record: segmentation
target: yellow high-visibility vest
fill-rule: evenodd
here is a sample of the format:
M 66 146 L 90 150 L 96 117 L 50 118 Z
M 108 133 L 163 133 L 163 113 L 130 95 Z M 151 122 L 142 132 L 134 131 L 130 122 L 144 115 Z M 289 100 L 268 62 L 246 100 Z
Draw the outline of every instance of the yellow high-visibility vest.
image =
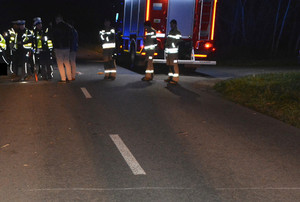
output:
M 2 52 L 2 50 L 6 50 L 6 42 L 3 36 L 0 34 L 0 52 Z

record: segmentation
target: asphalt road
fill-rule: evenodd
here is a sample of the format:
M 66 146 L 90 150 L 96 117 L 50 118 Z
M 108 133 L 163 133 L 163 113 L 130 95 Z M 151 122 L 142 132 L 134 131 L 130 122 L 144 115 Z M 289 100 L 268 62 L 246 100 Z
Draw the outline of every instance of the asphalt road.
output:
M 141 75 L 123 68 L 118 67 L 118 78 L 114 81 L 106 81 L 96 72 L 103 71 L 102 63 L 83 63 L 78 66 L 79 74 L 75 82 L 59 85 L 57 71 L 53 81 L 29 82 L 25 83 L 11 82 L 5 77 L 0 77 L 0 201 L 22 202 L 27 201 L 113 201 L 128 202 L 157 201 L 161 202 L 202 201 L 288 201 L 292 202 L 300 201 L 300 130 L 269 117 L 227 101 L 222 98 L 210 88 L 216 79 L 195 74 L 181 77 L 179 86 L 168 86 L 163 80 L 167 76 L 163 74 L 156 75 L 154 82 L 141 82 Z

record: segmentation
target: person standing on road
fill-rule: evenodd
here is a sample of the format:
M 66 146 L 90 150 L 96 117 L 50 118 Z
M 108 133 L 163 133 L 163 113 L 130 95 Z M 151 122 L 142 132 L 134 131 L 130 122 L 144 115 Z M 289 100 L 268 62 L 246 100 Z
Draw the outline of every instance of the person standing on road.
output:
M 157 47 L 157 42 L 156 31 L 155 29 L 151 27 L 151 23 L 150 21 L 146 21 L 144 24 L 145 31 L 144 44 L 144 49 L 146 53 L 147 67 L 145 71 L 145 77 L 142 78 L 142 81 L 149 81 L 153 80 L 154 72 L 153 59 L 156 47 Z
M 100 37 L 100 41 L 103 49 L 103 54 L 104 64 L 105 72 L 104 70 L 105 75 L 104 79 L 108 79 L 115 80 L 116 76 L 116 71 L 117 73 L 116 67 L 116 63 L 113 54 L 115 54 L 116 43 L 115 42 L 115 29 L 111 27 L 111 23 L 110 20 L 106 19 L 105 20 L 104 25 L 104 29 L 99 32 Z
M 167 55 L 167 66 L 169 66 L 169 78 L 164 81 L 175 85 L 178 83 L 179 79 L 179 74 L 178 57 L 179 43 L 181 39 L 181 34 L 179 30 L 178 32 L 177 25 L 177 21 L 173 19 L 172 21 L 171 19 L 170 25 L 171 29 L 167 37 L 165 48 L 165 51 Z
M 63 17 L 59 15 L 55 17 L 56 25 L 53 31 L 53 42 L 54 50 L 61 79 L 58 83 L 66 83 L 68 78 L 68 82 L 72 80 L 72 75 L 70 61 L 70 52 L 72 37 L 72 32 L 71 28 L 68 24 L 64 22 Z
M 16 21 L 12 21 L 12 27 L 9 29 L 7 31 L 4 35 L 4 36 L 6 40 L 7 48 L 6 55 L 8 56 L 9 68 L 9 74 L 12 79 L 16 77 L 16 72 L 14 72 L 14 66 L 13 61 L 15 61 L 14 57 L 16 57 L 15 50 L 16 52 L 15 45 L 15 41 L 16 35 L 18 31 L 19 27 L 18 22 L 20 21 L 14 20 Z
M 78 48 L 78 33 L 74 26 L 74 22 L 72 21 L 70 24 L 72 31 L 72 38 L 70 52 L 70 60 L 72 75 L 72 79 L 74 82 L 76 75 L 76 55 Z
M 28 64 L 30 53 L 32 49 L 32 42 L 33 36 L 31 31 L 25 27 L 26 20 L 21 20 L 18 22 L 19 28 L 19 29 L 16 34 L 14 46 L 16 57 L 14 57 L 13 65 L 15 74 L 18 75 L 19 64 L 20 66 L 21 64 L 22 71 L 20 80 L 21 79 L 27 80 L 29 79 L 28 68 Z
M 53 75 L 52 60 L 52 53 L 53 47 L 52 40 L 49 38 L 48 33 L 48 29 L 43 29 L 42 21 L 40 17 L 37 17 L 33 19 L 34 23 L 33 22 L 34 27 L 33 32 L 33 41 L 34 55 L 35 61 L 37 68 L 38 66 L 37 71 L 40 70 L 42 77 L 43 80 L 48 80 L 52 79 Z

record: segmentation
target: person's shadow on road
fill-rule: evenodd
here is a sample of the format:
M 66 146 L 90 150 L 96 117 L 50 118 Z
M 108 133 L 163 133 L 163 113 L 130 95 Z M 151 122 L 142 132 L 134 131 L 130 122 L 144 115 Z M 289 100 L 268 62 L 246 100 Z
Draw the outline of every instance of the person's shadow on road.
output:
M 180 84 L 175 85 L 169 84 L 165 87 L 165 88 L 175 95 L 179 97 L 184 101 L 189 101 L 189 102 L 193 101 L 197 101 L 197 98 L 200 98 L 200 95 L 192 91 L 182 87 Z

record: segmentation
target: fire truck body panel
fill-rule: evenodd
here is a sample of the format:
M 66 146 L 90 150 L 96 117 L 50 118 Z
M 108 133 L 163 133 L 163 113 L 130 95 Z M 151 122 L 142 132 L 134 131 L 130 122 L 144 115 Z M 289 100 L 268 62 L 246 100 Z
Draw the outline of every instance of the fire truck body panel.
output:
M 123 30 L 123 41 L 122 50 L 125 52 L 130 52 L 131 54 L 144 55 L 143 52 L 144 22 L 149 20 L 157 31 L 159 52 L 163 52 L 164 46 L 164 42 L 168 33 L 170 30 L 170 22 L 173 18 L 177 21 L 179 30 L 182 34 L 182 39 L 186 41 L 191 41 L 192 47 L 189 59 L 185 59 L 181 61 L 181 64 L 188 64 L 190 59 L 190 64 L 198 64 L 197 60 L 205 60 L 216 50 L 213 46 L 216 9 L 217 0 L 125 0 L 124 5 Z M 163 63 L 165 58 L 164 54 L 160 54 L 160 57 L 154 60 L 155 63 Z M 209 64 L 209 61 L 204 61 L 200 64 Z M 216 61 L 211 61 L 211 64 L 216 64 Z
M 195 0 L 183 0 L 185 1 L 179 0 L 169 0 L 168 13 L 167 20 L 168 18 L 167 25 L 167 34 L 171 30 L 170 25 L 170 21 L 174 18 L 177 22 L 177 26 L 181 33 L 183 39 L 188 39 L 193 37 L 194 18 L 195 4 Z

